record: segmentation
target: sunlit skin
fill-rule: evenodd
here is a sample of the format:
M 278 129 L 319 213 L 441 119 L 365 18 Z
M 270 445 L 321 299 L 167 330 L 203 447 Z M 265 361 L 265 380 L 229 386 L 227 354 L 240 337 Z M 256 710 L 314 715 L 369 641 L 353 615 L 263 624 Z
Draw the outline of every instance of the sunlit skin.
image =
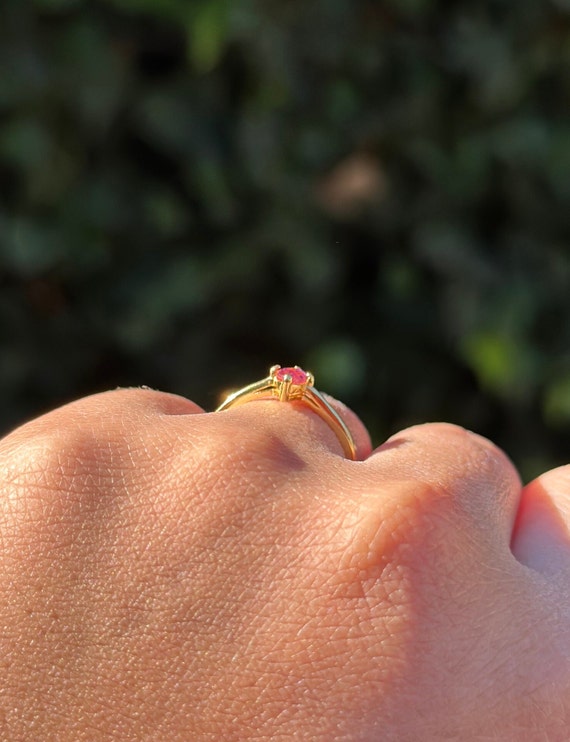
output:
M 426 424 L 401 431 L 373 452 L 363 423 L 342 405 L 332 402 L 354 435 L 359 461 L 348 461 L 334 432 L 302 402 L 258 401 L 208 415 L 187 399 L 144 389 L 111 391 L 72 403 L 22 426 L 0 441 L 0 739 L 15 742 L 254 740 L 334 742 L 476 740 L 568 741 L 570 720 L 570 467 L 548 472 L 524 489 L 510 460 L 489 441 L 449 424 Z

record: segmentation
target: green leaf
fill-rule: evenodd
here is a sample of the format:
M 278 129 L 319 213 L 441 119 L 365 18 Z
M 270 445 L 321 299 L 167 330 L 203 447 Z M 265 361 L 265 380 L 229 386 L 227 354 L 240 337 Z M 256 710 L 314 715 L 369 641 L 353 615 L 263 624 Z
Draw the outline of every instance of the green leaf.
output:
M 217 66 L 224 52 L 227 38 L 229 6 L 226 0 L 208 0 L 208 2 L 201 3 L 195 10 L 188 25 L 189 53 L 191 60 L 196 70 L 201 73 L 208 73 Z
M 547 387 L 544 397 L 543 404 L 543 409 L 544 415 L 549 424 L 556 426 L 566 425 L 570 424 L 570 372 L 562 377 L 555 380 Z
M 512 337 L 495 331 L 480 330 L 473 333 L 465 338 L 462 343 L 462 352 L 463 356 L 473 371 L 483 389 L 506 399 L 525 399 L 533 380 L 536 376 L 536 366 L 531 351 Z

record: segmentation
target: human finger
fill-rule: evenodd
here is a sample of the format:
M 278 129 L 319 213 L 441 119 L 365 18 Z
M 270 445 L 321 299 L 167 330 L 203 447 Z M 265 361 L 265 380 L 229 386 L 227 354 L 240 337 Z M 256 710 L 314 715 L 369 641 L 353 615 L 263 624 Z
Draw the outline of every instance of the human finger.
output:
M 537 571 L 546 574 L 551 574 L 570 569 L 570 466 L 566 465 L 549 471 L 540 476 L 527 485 L 523 490 L 512 541 L 512 549 L 515 556 L 520 562 Z
M 25 497 L 14 498 L 11 506 L 29 509 L 31 493 L 38 493 L 38 507 L 44 507 L 46 503 L 63 503 L 67 496 L 81 504 L 84 488 L 118 492 L 129 490 L 128 482 L 140 479 L 142 471 L 147 471 L 149 480 L 161 466 L 166 466 L 174 441 L 166 421 L 190 415 L 196 418 L 202 411 L 199 406 L 184 397 L 143 388 L 108 391 L 77 400 L 25 423 L 0 440 L 0 484 L 9 484 L 12 489 L 25 492 Z
M 429 486 L 446 512 L 460 516 L 463 520 L 468 519 L 481 530 L 485 530 L 505 548 L 509 544 L 520 493 L 520 480 L 515 468 L 506 455 L 497 447 L 485 438 L 454 425 L 443 423 L 430 423 L 412 427 L 395 434 L 385 443 L 376 449 L 365 463 L 370 476 L 377 481 L 396 480 L 421 482 Z

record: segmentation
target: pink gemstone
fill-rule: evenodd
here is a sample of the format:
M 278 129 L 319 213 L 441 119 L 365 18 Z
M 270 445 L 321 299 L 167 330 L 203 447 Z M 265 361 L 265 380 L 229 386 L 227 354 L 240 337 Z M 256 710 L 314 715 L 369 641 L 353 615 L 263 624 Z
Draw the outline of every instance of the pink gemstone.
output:
M 278 370 L 275 374 L 275 379 L 278 381 L 284 381 L 285 377 L 291 377 L 292 384 L 297 385 L 301 385 L 306 384 L 308 380 L 308 376 L 306 372 L 299 368 L 291 367 L 286 367 Z

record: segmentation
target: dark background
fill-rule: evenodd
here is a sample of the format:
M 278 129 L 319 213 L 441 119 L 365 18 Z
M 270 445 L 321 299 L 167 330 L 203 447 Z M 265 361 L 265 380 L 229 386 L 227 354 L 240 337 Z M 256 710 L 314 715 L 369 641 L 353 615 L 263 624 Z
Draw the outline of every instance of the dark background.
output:
M 304 365 L 315 373 L 318 387 L 349 403 L 370 427 L 375 443 L 404 425 L 438 418 L 459 423 L 497 440 L 521 468 L 525 478 L 568 459 L 570 417 L 570 0 L 461 0 L 310 0 L 1 0 L 0 41 L 0 432 L 69 399 L 119 385 L 148 385 L 188 396 L 212 410 L 221 390 L 262 378 L 273 363 Z

